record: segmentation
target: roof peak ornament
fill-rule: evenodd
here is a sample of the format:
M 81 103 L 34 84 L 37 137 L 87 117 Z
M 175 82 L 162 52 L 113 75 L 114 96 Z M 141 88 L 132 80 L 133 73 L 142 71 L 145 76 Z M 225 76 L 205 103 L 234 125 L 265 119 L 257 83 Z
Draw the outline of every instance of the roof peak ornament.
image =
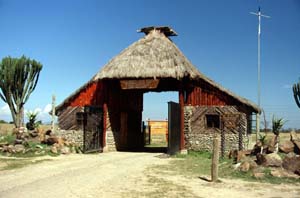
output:
M 174 36 L 178 36 L 178 34 L 171 28 L 167 26 L 152 26 L 148 27 L 145 27 L 138 30 L 136 31 L 138 32 L 142 32 L 146 34 L 147 35 L 152 32 L 154 31 L 158 31 L 162 33 L 167 37 Z

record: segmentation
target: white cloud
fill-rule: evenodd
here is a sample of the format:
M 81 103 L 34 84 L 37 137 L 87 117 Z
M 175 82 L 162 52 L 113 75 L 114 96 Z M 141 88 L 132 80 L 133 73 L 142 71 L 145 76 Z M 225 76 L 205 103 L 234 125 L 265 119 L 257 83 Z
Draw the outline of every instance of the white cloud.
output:
M 6 116 L 11 115 L 11 113 L 8 105 L 6 104 L 0 108 L 0 116 Z
M 34 111 L 25 109 L 25 113 L 27 112 L 31 112 L 38 113 L 37 117 L 37 121 L 40 120 L 44 123 L 50 122 L 51 118 L 50 114 L 49 113 L 52 108 L 51 104 L 47 104 L 44 108 L 40 107 L 35 108 Z M 27 118 L 28 119 L 26 116 L 25 122 L 27 122 Z
M 52 109 L 52 105 L 51 104 L 47 104 L 44 109 L 43 112 L 43 113 L 47 113 L 48 114 Z
M 41 108 L 37 108 L 32 112 L 39 114 L 43 111 L 42 110 Z
M 4 106 L 0 107 L 0 120 L 11 121 L 12 119 L 10 110 L 8 105 L 6 103 Z

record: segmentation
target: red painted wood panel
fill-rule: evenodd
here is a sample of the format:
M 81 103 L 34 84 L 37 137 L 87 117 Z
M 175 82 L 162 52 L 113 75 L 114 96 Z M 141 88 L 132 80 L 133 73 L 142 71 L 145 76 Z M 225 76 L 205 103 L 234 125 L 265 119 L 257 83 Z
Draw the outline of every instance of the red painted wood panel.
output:
M 208 85 L 202 85 L 202 87 L 198 86 L 197 87 L 193 87 L 189 93 L 188 91 L 188 99 L 186 103 L 187 105 L 198 106 L 219 106 L 230 105 L 234 105 L 236 102 L 233 98 L 214 88 Z
M 87 86 L 84 90 L 82 90 L 79 94 L 74 97 L 68 106 L 70 106 L 74 107 L 79 106 L 83 107 L 88 105 L 101 106 L 103 103 L 103 99 L 101 100 L 99 100 L 99 95 L 103 95 L 102 86 L 100 82 L 98 83 L 92 83 L 88 85 Z

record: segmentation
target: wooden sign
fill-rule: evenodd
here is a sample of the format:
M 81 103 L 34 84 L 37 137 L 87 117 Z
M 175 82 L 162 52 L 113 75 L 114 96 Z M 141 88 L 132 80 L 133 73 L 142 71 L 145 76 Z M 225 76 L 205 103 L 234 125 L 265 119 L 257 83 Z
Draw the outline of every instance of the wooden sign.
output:
M 222 116 L 222 120 L 224 124 L 224 127 L 231 129 L 233 129 L 237 127 L 238 127 L 240 118 L 240 114 L 225 114 L 223 115 Z
M 136 80 L 131 79 L 127 80 L 120 80 L 120 83 L 121 89 L 153 89 L 157 88 L 158 84 L 159 84 L 159 80 L 157 79 L 146 79 Z

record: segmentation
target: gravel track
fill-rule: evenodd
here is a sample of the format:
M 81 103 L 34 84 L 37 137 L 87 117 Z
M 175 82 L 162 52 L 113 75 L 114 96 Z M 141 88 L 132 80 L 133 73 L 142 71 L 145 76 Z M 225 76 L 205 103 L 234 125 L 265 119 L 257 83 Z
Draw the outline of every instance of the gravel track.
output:
M 118 152 L 110 152 L 112 153 L 81 155 L 73 155 L 54 157 L 42 157 L 37 159 L 52 159 L 52 161 L 47 161 L 22 168 L 13 170 L 0 171 L 0 198 L 46 198 L 50 197 L 59 198 L 69 197 L 73 198 L 120 197 L 202 197 L 212 198 L 217 197 L 228 197 L 232 198 L 249 197 L 279 198 L 300 197 L 300 186 L 283 184 L 281 185 L 276 185 L 253 182 L 249 182 L 238 180 L 221 179 L 222 183 L 212 183 L 204 181 L 196 177 L 192 178 L 177 174 L 175 170 L 169 170 L 165 168 L 160 168 L 156 165 L 167 165 L 174 158 L 159 158 L 160 153 L 140 153 Z

